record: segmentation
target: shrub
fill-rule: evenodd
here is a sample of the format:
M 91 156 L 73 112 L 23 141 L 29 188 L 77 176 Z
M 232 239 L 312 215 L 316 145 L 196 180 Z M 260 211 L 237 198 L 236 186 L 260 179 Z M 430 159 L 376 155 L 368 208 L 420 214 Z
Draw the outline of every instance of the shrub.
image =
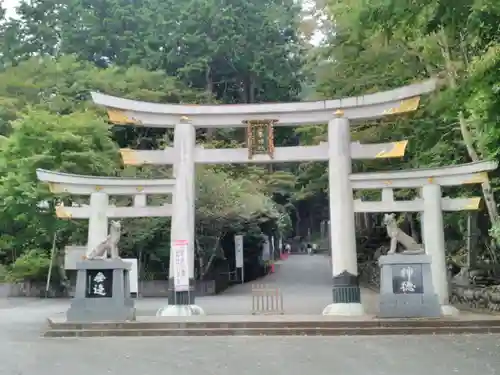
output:
M 42 250 L 35 249 L 27 252 L 17 258 L 15 262 L 11 265 L 9 275 L 8 277 L 10 282 L 35 281 L 45 281 L 47 276 L 50 265 L 50 257 Z

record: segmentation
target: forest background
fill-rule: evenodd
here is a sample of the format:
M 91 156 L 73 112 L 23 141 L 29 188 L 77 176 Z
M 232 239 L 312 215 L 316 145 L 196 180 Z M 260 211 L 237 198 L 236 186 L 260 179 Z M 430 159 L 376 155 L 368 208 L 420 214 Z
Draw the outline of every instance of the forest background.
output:
M 410 115 L 362 125 L 352 129 L 352 140 L 368 143 L 409 139 L 408 153 L 403 159 L 354 163 L 353 172 L 438 166 L 499 158 L 500 72 L 500 2 L 492 0 L 386 0 L 318 0 L 305 6 L 293 0 L 35 0 L 18 4 L 15 18 L 7 17 L 3 7 L 0 16 L 0 278 L 13 281 L 45 279 L 55 233 L 57 248 L 86 242 L 87 222 L 57 220 L 53 209 L 61 200 L 71 205 L 71 197 L 54 197 L 35 177 L 36 167 L 72 173 L 113 176 L 170 176 L 169 168 L 123 167 L 118 148 L 157 149 L 172 141 L 171 130 L 110 126 L 103 111 L 91 104 L 90 90 L 141 100 L 167 103 L 251 103 L 314 100 L 372 93 L 438 76 L 441 89 L 424 99 L 418 111 Z M 326 163 L 290 163 L 269 165 L 199 167 L 197 171 L 197 278 L 206 278 L 215 272 L 234 269 L 232 234 L 245 234 L 245 267 L 257 264 L 263 233 L 286 237 L 316 235 L 328 215 Z M 169 218 L 125 219 L 121 247 L 123 255 L 140 258 L 142 278 L 166 278 L 169 251 Z M 451 196 L 481 194 L 489 199 L 478 219 L 484 253 L 495 262 L 500 231 L 497 207 L 498 173 L 491 173 L 491 184 L 446 191 Z M 277 146 L 312 145 L 327 139 L 325 125 L 276 129 Z M 237 147 L 246 143 L 243 129 L 198 130 L 198 142 L 210 147 Z M 445 222 L 450 251 L 457 252 L 463 247 L 466 217 L 462 214 L 447 214 Z M 418 237 L 418 215 L 404 215 L 413 236 Z M 376 236 L 381 230 L 375 226 L 357 234 L 361 238 Z M 415 191 L 400 191 L 403 196 L 411 198 Z

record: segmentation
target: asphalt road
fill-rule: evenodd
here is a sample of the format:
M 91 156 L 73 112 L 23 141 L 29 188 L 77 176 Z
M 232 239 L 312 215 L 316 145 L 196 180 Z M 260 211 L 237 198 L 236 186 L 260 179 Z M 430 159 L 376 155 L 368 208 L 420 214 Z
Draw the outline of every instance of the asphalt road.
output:
M 193 375 L 197 374 L 232 375 L 331 375 L 374 375 L 378 374 L 401 375 L 443 375 L 452 374 L 479 375 L 500 374 L 500 335 L 345 337 L 179 337 L 133 338 L 45 339 L 39 337 L 46 318 L 65 311 L 68 305 L 68 301 L 48 300 L 13 299 L 0 301 L 0 375 L 100 375 L 109 374 L 132 375 Z M 329 267 L 321 257 L 296 256 L 291 258 L 278 273 L 264 281 L 284 288 L 285 308 L 294 313 L 318 314 L 331 299 Z M 249 307 L 248 286 L 240 286 L 229 291 L 221 297 L 200 298 L 199 303 L 208 313 L 247 314 Z M 162 300 L 143 300 L 138 303 L 139 311 L 151 312 L 166 302 Z M 373 296 L 368 294 L 366 299 L 367 305 Z

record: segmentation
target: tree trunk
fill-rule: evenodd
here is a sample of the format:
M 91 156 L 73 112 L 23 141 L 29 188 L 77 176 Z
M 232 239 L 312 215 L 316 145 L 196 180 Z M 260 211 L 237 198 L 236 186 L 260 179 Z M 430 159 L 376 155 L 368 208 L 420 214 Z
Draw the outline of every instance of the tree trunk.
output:
M 195 254 L 198 260 L 198 276 L 201 275 L 201 271 L 204 267 L 204 261 L 203 256 L 200 250 L 199 243 L 199 242 L 195 237 Z M 197 278 L 197 276 L 195 272 L 194 278 L 195 276 L 195 280 L 197 279 L 201 279 L 201 277 Z M 196 271 L 196 267 L 195 270 Z
M 248 89 L 249 90 L 248 95 L 249 104 L 250 103 L 255 103 L 256 99 L 255 98 L 256 84 L 256 80 L 253 74 L 250 73 Z
M 213 92 L 213 87 L 212 72 L 210 64 L 208 64 L 205 73 L 206 87 L 207 97 L 211 99 Z M 207 141 L 211 141 L 213 138 L 216 128 L 212 127 L 206 129 L 206 137 Z
M 297 207 L 295 207 L 295 215 L 296 219 L 295 228 L 295 236 L 300 236 L 300 230 L 301 218 L 300 213 Z
M 248 86 L 248 78 L 245 76 L 244 75 L 241 79 L 240 84 L 240 99 L 241 103 L 249 103 L 249 99 L 248 94 L 249 93 Z
M 208 273 L 212 265 L 214 260 L 216 259 L 217 253 L 219 249 L 220 241 L 223 236 L 222 234 L 221 236 L 217 237 L 215 244 L 212 250 L 212 253 L 205 267 L 203 268 L 200 267 L 200 276 L 199 280 L 203 280 L 204 278 Z
M 369 213 L 363 213 L 364 220 L 367 233 L 368 233 L 372 230 L 373 226 L 372 218 L 371 217 Z
M 448 84 L 453 89 L 457 89 L 457 84 L 456 73 L 452 63 L 447 38 L 443 30 L 441 30 L 440 35 L 442 53 L 445 63 Z M 479 156 L 474 147 L 473 138 L 464 115 L 463 111 L 459 111 L 458 116 L 461 134 L 470 159 L 474 162 L 480 161 Z M 489 179 L 482 184 L 482 191 L 487 209 L 490 220 L 492 224 L 496 223 L 499 220 L 497 207 L 496 203 Z
M 410 228 L 410 234 L 413 239 L 418 243 L 420 243 L 420 239 L 419 232 L 417 229 L 415 218 L 415 215 L 412 213 L 406 213 Z

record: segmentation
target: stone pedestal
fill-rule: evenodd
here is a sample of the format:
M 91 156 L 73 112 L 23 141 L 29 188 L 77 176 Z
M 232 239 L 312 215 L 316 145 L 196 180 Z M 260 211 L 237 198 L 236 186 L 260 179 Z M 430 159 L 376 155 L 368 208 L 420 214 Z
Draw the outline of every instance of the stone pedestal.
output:
M 340 275 L 333 277 L 333 285 L 332 289 L 333 293 L 333 303 L 325 307 L 321 315 L 350 316 L 359 316 L 364 315 L 364 310 L 362 305 L 358 277 L 347 272 L 340 273 Z
M 135 313 L 134 302 L 130 295 L 129 271 L 131 267 L 130 263 L 125 262 L 120 259 L 107 259 L 103 260 L 88 260 L 77 262 L 76 266 L 77 270 L 77 278 L 75 296 L 71 301 L 71 305 L 66 314 L 68 321 L 77 322 L 124 321 L 135 320 Z
M 169 279 L 169 284 L 168 305 L 159 309 L 155 316 L 168 317 L 191 316 L 196 315 L 205 315 L 204 310 L 199 306 L 195 304 L 195 298 L 196 292 L 194 279 L 189 278 L 189 291 L 175 291 L 174 279 Z
M 161 317 L 173 317 L 188 316 L 205 315 L 205 314 L 202 308 L 196 305 L 167 305 L 166 307 L 162 307 L 157 311 L 156 316 Z
M 379 264 L 381 268 L 380 283 L 380 308 L 379 317 L 386 318 L 404 318 L 437 317 L 441 317 L 441 311 L 438 297 L 434 290 L 431 269 L 431 257 L 425 254 L 417 255 L 413 255 L 394 254 L 379 257 Z
M 169 305 L 194 305 L 195 303 L 196 290 L 195 287 L 195 280 L 192 278 L 189 279 L 189 291 L 175 291 L 175 283 L 173 278 L 169 278 L 168 283 L 168 301 Z

